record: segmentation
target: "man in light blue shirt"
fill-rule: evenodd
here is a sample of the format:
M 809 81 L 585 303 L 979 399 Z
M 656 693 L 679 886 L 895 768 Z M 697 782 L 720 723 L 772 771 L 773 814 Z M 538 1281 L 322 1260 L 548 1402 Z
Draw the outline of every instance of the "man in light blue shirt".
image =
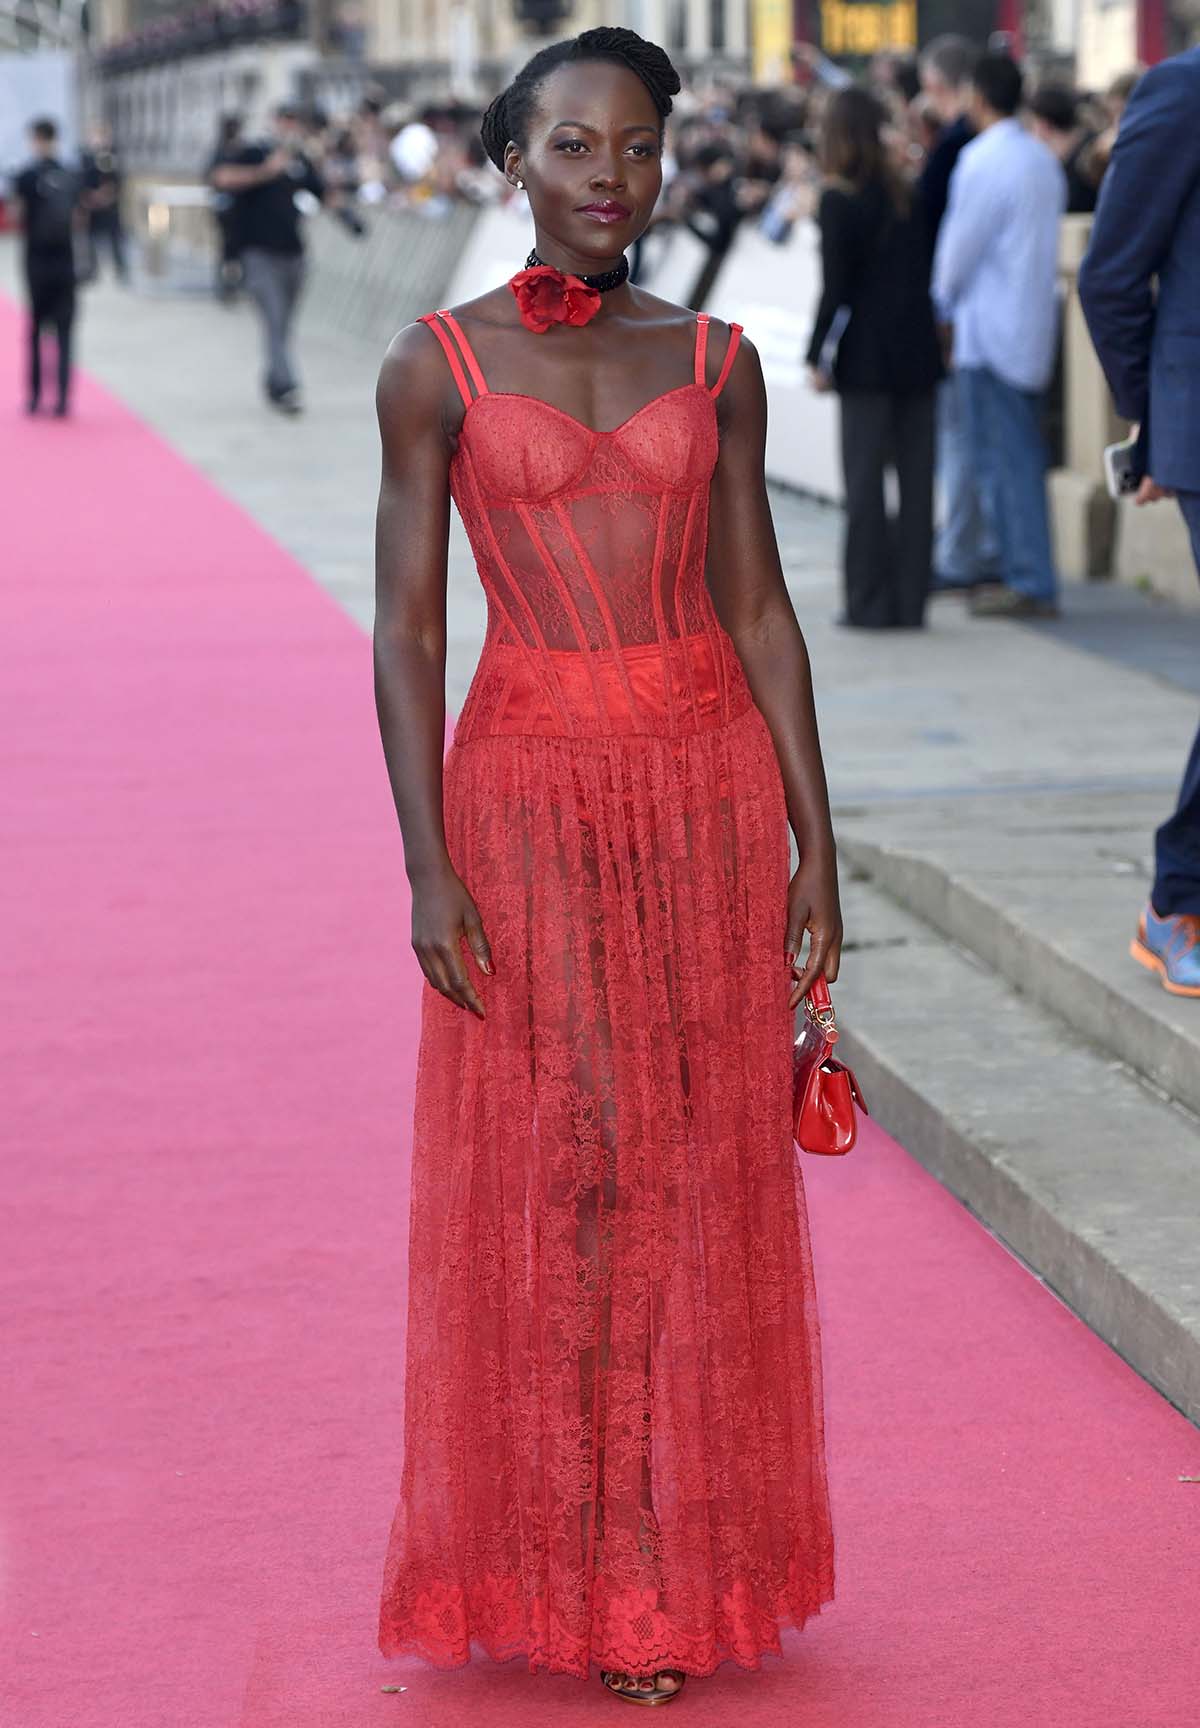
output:
M 959 377 L 970 446 L 984 506 L 999 543 L 1003 587 L 975 590 L 971 612 L 981 616 L 1045 616 L 1057 613 L 1057 585 L 1051 548 L 1045 480 L 1047 457 L 1041 426 L 1042 398 L 1053 372 L 1058 335 L 1057 267 L 1059 228 L 1067 197 L 1066 177 L 1055 155 L 1022 127 L 1016 116 L 1023 88 L 1020 70 L 1008 55 L 991 52 L 980 59 L 973 74 L 971 115 L 978 136 L 962 150 L 951 178 L 948 205 L 938 238 L 932 292 L 939 318 L 953 329 L 953 364 Z

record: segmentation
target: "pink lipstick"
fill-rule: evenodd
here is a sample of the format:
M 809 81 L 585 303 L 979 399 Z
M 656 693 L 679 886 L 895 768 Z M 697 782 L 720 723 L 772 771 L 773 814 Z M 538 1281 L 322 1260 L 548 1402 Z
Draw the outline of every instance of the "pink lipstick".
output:
M 611 224 L 627 220 L 631 214 L 629 208 L 614 199 L 599 200 L 577 208 L 579 213 L 599 222 Z

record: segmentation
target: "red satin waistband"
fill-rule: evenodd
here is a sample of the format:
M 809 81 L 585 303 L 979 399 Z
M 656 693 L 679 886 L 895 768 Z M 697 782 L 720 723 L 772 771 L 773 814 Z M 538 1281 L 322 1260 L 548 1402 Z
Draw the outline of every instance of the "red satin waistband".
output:
M 737 717 L 751 704 L 750 692 L 732 643 L 720 644 L 713 635 L 697 634 L 661 646 L 657 643 L 630 645 L 619 651 L 527 650 L 506 643 L 486 647 L 479 667 L 495 697 L 471 716 L 471 735 L 506 733 L 561 735 L 603 735 L 633 733 L 672 735 L 711 729 Z

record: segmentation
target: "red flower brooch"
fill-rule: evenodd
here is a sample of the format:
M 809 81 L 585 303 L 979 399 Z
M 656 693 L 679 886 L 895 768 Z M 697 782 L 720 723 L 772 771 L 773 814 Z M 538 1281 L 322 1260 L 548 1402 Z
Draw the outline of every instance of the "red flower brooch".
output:
M 522 324 L 534 333 L 544 333 L 554 324 L 562 323 L 577 327 L 586 324 L 600 308 L 601 294 L 574 274 L 564 273 L 551 266 L 540 264 L 517 272 L 508 283 L 516 299 Z

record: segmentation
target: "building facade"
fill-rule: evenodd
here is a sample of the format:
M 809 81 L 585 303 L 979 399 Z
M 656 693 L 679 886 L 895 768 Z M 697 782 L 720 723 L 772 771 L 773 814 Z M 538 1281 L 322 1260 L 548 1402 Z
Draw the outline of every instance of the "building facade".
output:
M 111 121 L 132 166 L 166 174 L 194 174 L 211 148 L 219 114 L 236 109 L 257 129 L 274 102 L 300 94 L 336 112 L 352 106 L 368 81 L 406 101 L 486 100 L 542 39 L 520 15 L 539 0 L 90 0 L 91 40 L 101 79 L 93 105 Z M 778 83 L 790 77 L 790 47 L 798 38 L 820 42 L 828 53 L 859 58 L 882 48 L 908 49 L 951 27 L 982 40 L 1001 29 L 1022 52 L 1074 66 L 1081 85 L 1101 88 L 1112 76 L 1186 46 L 1200 31 L 1200 0 L 562 0 L 567 9 L 557 27 L 563 34 L 601 24 L 624 24 L 663 44 L 687 76 L 728 75 Z
M 1078 82 L 1086 88 L 1102 88 L 1112 79 L 1138 65 L 1149 65 L 1200 40 L 1200 0 L 1076 0 L 1073 36 Z
M 445 100 L 486 101 L 543 39 L 521 19 L 515 0 L 228 0 L 224 5 L 182 0 L 94 0 L 93 50 L 100 77 L 93 108 L 110 121 L 132 168 L 171 175 L 195 173 L 211 150 L 220 114 L 237 110 L 254 130 L 263 124 L 274 102 L 301 95 L 335 112 L 352 106 L 369 82 L 391 97 L 416 103 Z M 619 22 L 663 43 L 685 72 L 749 74 L 752 0 L 573 0 L 559 33 Z

